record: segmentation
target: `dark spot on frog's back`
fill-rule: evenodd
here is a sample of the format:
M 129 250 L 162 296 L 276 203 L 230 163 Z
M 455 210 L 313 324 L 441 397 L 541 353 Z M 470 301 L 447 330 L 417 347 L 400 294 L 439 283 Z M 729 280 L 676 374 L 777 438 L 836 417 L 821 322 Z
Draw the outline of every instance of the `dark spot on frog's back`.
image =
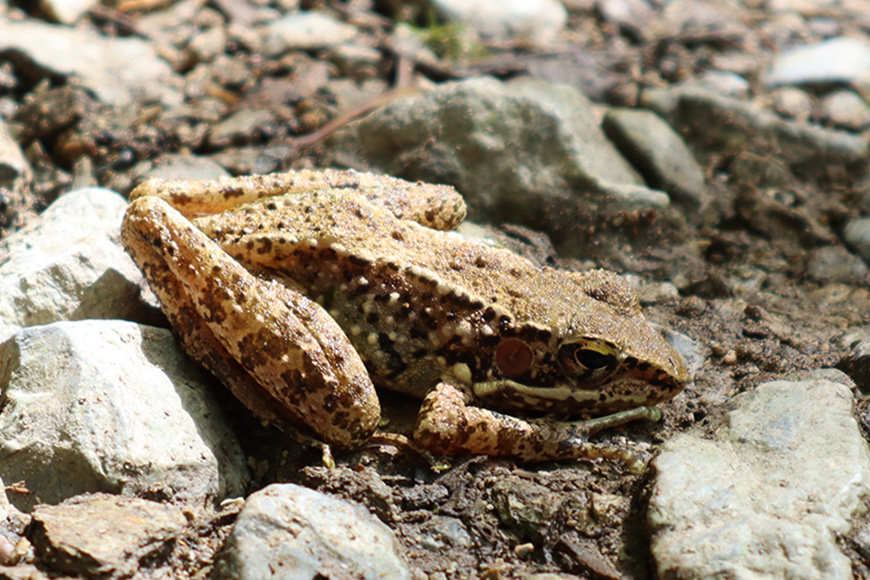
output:
M 258 239 L 260 245 L 257 249 L 257 253 L 262 254 L 267 254 L 271 253 L 272 249 L 272 242 L 270 238 L 264 236 Z

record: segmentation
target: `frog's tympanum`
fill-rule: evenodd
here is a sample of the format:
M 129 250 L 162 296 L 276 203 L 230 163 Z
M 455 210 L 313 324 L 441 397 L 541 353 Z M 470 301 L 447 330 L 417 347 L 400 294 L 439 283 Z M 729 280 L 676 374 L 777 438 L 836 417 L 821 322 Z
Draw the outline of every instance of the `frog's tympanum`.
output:
M 593 432 L 639 418 L 656 419 L 661 415 L 652 405 L 675 396 L 687 380 L 686 364 L 642 316 L 637 298 L 625 280 L 608 271 L 573 272 L 538 266 L 515 254 L 450 232 L 465 216 L 464 200 L 451 188 L 349 171 L 322 170 L 197 182 L 151 180 L 135 190 L 122 227 L 123 242 L 146 276 L 184 349 L 220 379 L 260 418 L 307 427 L 321 440 L 342 449 L 358 446 L 370 439 L 381 417 L 375 384 L 423 399 L 413 436 L 420 446 L 437 453 L 471 453 L 539 460 L 604 457 L 629 458 L 628 452 L 586 441 Z

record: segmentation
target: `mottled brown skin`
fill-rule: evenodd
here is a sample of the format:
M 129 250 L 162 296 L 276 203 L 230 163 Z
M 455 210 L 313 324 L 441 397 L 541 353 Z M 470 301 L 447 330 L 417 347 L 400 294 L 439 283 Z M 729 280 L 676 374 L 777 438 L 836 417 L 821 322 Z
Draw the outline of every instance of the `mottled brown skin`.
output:
M 123 242 L 149 280 L 186 351 L 219 377 L 254 412 L 264 418 L 308 426 L 322 441 L 349 448 L 369 439 L 381 414 L 373 383 L 424 399 L 415 429 L 416 442 L 440 453 L 476 453 L 540 460 L 580 457 L 630 458 L 624 451 L 588 443 L 585 438 L 598 430 L 640 418 L 657 419 L 655 404 L 676 395 L 688 379 L 684 361 L 643 318 L 636 296 L 623 278 L 603 270 L 580 273 L 539 267 L 513 253 L 447 232 L 464 219 L 464 202 L 452 188 L 346 171 L 323 170 L 198 182 L 148 182 L 133 192 L 122 230 Z M 615 413 L 587 421 L 524 420 L 501 412 L 555 412 L 562 416 Z

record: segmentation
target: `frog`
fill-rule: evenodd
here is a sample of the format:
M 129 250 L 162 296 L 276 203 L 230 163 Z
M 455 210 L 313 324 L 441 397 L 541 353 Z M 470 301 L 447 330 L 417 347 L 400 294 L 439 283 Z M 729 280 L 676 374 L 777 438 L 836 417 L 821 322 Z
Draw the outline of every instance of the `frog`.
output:
M 412 443 L 431 453 L 451 455 L 475 454 L 529 461 L 611 458 L 633 463 L 634 455 L 621 446 L 592 442 L 593 434 L 635 420 L 660 420 L 658 404 L 674 397 L 690 380 L 684 359 L 643 315 L 636 292 L 622 276 L 604 269 L 577 271 L 541 265 L 508 249 L 455 232 L 466 216 L 465 201 L 455 188 L 351 170 L 313 169 L 197 181 L 153 179 L 135 187 L 121 227 L 121 240 L 156 295 L 184 351 L 218 378 L 259 419 L 306 432 L 335 449 L 358 449 L 380 433 L 381 408 L 377 389 L 391 389 L 422 400 L 413 428 Z

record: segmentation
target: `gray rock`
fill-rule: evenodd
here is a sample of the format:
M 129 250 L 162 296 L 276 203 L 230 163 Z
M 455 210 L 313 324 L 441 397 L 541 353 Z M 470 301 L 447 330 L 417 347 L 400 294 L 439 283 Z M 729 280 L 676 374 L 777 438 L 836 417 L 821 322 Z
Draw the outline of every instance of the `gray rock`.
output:
M 864 262 L 870 265 L 870 218 L 855 218 L 849 221 L 844 229 L 843 236 L 846 242 Z
M 810 86 L 829 85 L 833 83 L 862 83 L 870 79 L 870 43 L 852 37 L 838 37 L 790 50 L 776 57 L 769 68 L 762 77 L 762 83 L 769 88 L 784 85 L 801 85 Z
M 286 580 L 310 580 L 314 578 L 393 579 L 400 580 L 410 578 L 410 572 L 400 556 L 400 548 L 396 539 L 387 527 L 361 507 L 294 484 L 273 484 L 249 497 L 240 513 L 215 565 L 212 576 L 216 580 L 264 580 L 272 578 Z
M 37 557 L 52 569 L 90 578 L 127 578 L 139 571 L 143 564 L 165 554 L 182 533 L 187 523 L 181 508 L 142 499 L 97 494 L 77 497 L 56 506 L 40 505 L 34 511 L 30 534 Z
M 851 131 L 860 131 L 870 126 L 870 107 L 865 100 L 853 91 L 845 90 L 839 90 L 826 95 L 821 102 L 821 120 L 831 126 Z
M 213 148 L 222 148 L 232 145 L 248 144 L 262 140 L 272 132 L 279 121 L 275 113 L 267 109 L 253 109 L 245 108 L 234 112 L 212 126 L 209 130 L 207 141 L 208 145 Z
M 648 24 L 656 19 L 656 14 L 649 2 L 645 0 L 601 0 L 596 3 L 597 9 L 604 21 L 616 24 L 642 39 L 647 39 L 650 35 Z
M 713 70 L 708 70 L 701 74 L 697 80 L 698 84 L 716 92 L 725 95 L 736 98 L 745 99 L 749 97 L 751 89 L 750 83 L 742 76 L 733 72 Z
M 865 396 L 870 394 L 870 334 L 863 330 L 856 330 L 845 335 L 840 341 L 843 346 L 851 351 L 836 366 L 848 375 Z
M 767 155 L 774 151 L 777 157 L 802 173 L 830 175 L 835 174 L 837 168 L 866 164 L 868 153 L 868 140 L 863 136 L 782 119 L 777 115 L 754 104 L 716 94 L 696 86 L 662 91 L 648 91 L 644 93 L 644 105 L 660 114 L 684 137 L 691 147 L 714 152 L 718 155 L 729 153 L 735 154 L 745 151 L 754 151 Z
M 553 43 L 566 25 L 568 15 L 564 6 L 556 0 L 430 0 L 432 6 L 441 17 L 450 22 L 460 22 L 472 28 L 485 37 L 501 40 L 528 40 L 541 45 L 545 45 Z
M 73 76 L 84 86 L 93 91 L 102 102 L 115 105 L 134 104 L 141 106 L 150 102 L 158 102 L 170 107 L 182 103 L 181 80 L 157 54 L 153 44 L 137 38 L 106 38 L 84 29 L 74 29 L 63 26 L 45 24 L 32 20 L 16 22 L 0 18 L 0 53 L 14 53 L 21 69 L 43 76 L 49 74 L 62 77 Z M 136 66 L 129 66 L 134 61 Z
M 529 223 L 536 218 L 576 220 L 576 211 L 617 213 L 636 208 L 663 208 L 670 203 L 665 193 L 644 187 L 640 177 L 604 137 L 584 96 L 571 87 L 524 79 L 504 83 L 485 77 L 444 84 L 421 95 L 393 101 L 333 134 L 326 146 L 331 164 L 387 173 L 413 180 L 452 184 L 466 196 L 475 217 L 483 216 L 490 221 L 501 219 Z M 547 208 L 559 207 L 560 212 L 547 212 Z
M 265 28 L 264 52 L 269 56 L 278 56 L 290 50 L 316 50 L 329 48 L 350 40 L 357 34 L 357 29 L 353 26 L 342 22 L 324 13 L 315 11 L 306 11 L 289 14 L 269 23 Z
M 655 475 L 648 516 L 652 537 L 652 553 L 661 579 L 728 578 L 756 580 L 766 578 L 841 579 L 852 578 L 850 560 L 840 550 L 836 538 L 850 529 L 850 519 L 864 513 L 870 493 L 870 452 L 853 416 L 849 378 L 837 371 L 819 371 L 797 378 L 766 383 L 734 399 L 735 408 L 718 423 L 668 440 L 654 461 Z
M 800 89 L 793 87 L 783 87 L 773 91 L 772 95 L 774 111 L 786 118 L 802 122 L 806 122 L 811 118 L 813 111 L 813 104 L 812 99 L 808 93 Z
M 245 460 L 238 443 L 223 422 L 220 409 L 210 393 L 209 383 L 178 348 L 169 331 L 122 321 L 61 322 L 24 330 L 0 346 L 0 398 L 5 402 L 0 413 L 0 476 L 6 481 L 25 481 L 32 494 L 18 494 L 10 499 L 19 509 L 29 510 L 37 500 L 53 504 L 80 493 L 102 491 L 203 503 L 242 493 L 247 482 Z
M 861 258 L 849 252 L 841 245 L 830 245 L 811 250 L 807 259 L 807 274 L 814 280 L 821 283 L 842 283 L 860 286 L 866 285 L 870 279 L 870 270 Z
M 468 532 L 465 523 L 458 518 L 435 515 L 423 523 L 419 532 L 421 546 L 429 551 L 440 553 L 448 549 L 454 549 L 471 550 L 474 545 L 474 540 Z
M 705 180 L 703 172 L 696 162 L 692 153 L 683 140 L 662 118 L 650 111 L 627 109 L 609 109 L 605 115 L 602 126 L 607 136 L 614 142 L 621 152 L 641 173 L 650 187 L 666 191 L 672 199 L 693 205 L 700 204 L 704 191 Z
M 121 248 L 118 239 L 121 219 L 128 203 L 110 189 L 88 188 L 71 192 L 60 197 L 31 224 L 0 242 L 0 340 L 4 340 L 21 328 L 64 320 L 79 320 L 89 318 L 121 318 L 144 321 L 153 320 L 157 312 L 146 307 L 139 298 L 142 276 L 132 261 Z
M 194 155 L 169 153 L 136 167 L 136 171 L 141 180 L 153 178 L 180 180 L 207 180 L 231 175 L 221 164 L 209 158 Z

